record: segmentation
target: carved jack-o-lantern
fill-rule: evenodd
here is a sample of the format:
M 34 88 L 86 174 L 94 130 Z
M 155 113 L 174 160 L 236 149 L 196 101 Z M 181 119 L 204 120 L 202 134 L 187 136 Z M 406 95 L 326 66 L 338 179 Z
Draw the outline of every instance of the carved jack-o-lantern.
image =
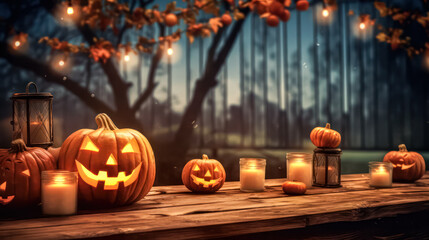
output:
M 188 162 L 183 169 L 182 174 L 182 180 L 184 185 L 190 190 L 194 192 L 215 192 L 219 190 L 223 185 L 225 181 L 226 175 L 225 171 L 221 163 L 214 159 L 208 159 L 208 156 L 204 154 L 202 159 L 194 159 Z
M 399 151 L 391 151 L 385 155 L 383 161 L 386 162 L 391 162 L 393 166 L 393 181 L 402 182 L 413 182 L 421 178 L 425 173 L 426 168 L 425 163 L 423 156 L 416 152 L 408 151 L 404 143 L 399 146 Z
M 79 178 L 79 198 L 81 202 L 86 205 L 97 206 L 116 206 L 129 204 L 139 200 L 147 194 L 153 185 L 155 177 L 155 163 L 153 151 L 148 141 L 142 134 L 135 130 L 131 129 L 118 129 L 106 114 L 99 114 L 96 118 L 96 122 L 98 126 L 98 130 L 85 129 L 81 129 L 69 136 L 63 144 L 59 156 L 59 168 L 78 172 Z
M 47 151 L 41 148 L 27 148 L 23 140 L 21 139 L 17 139 L 12 142 L 10 149 L 0 149 L 0 206 L 23 207 L 34 205 L 40 203 L 40 191 L 41 171 L 54 169 L 55 162 L 53 156 Z

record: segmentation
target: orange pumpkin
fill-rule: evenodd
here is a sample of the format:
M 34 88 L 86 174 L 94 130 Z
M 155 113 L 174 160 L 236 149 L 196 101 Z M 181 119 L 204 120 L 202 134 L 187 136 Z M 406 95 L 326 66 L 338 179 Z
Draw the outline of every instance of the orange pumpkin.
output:
M 103 113 L 96 116 L 96 122 L 98 126 L 97 130 L 87 129 L 82 129 L 75 132 L 66 139 L 61 148 L 59 156 L 59 168 L 72 171 L 77 171 L 79 176 L 78 187 L 80 203 L 85 205 L 105 207 L 117 206 L 130 204 L 143 198 L 149 191 L 153 185 L 155 177 L 155 162 L 153 150 L 147 139 L 138 131 L 131 129 L 118 129 L 112 121 L 106 114 Z
M 25 207 L 40 204 L 41 178 L 41 171 L 55 169 L 55 163 L 54 158 L 47 150 L 40 148 L 27 148 L 23 140 L 21 139 L 17 139 L 11 142 L 11 149 L 0 149 L 0 206 L 15 207 Z
M 296 181 L 287 181 L 282 184 L 282 188 L 285 193 L 289 195 L 301 195 L 305 194 L 307 188 L 305 183 Z
M 226 175 L 224 168 L 220 162 L 214 159 L 209 159 L 207 155 L 203 154 L 202 159 L 194 159 L 188 162 L 183 169 L 182 174 L 182 181 L 185 186 L 190 190 L 194 192 L 209 193 L 215 192 L 219 190 L 223 185 L 225 181 Z
M 335 148 L 339 146 L 341 142 L 341 135 L 336 131 L 330 128 L 330 123 L 327 123 L 325 127 L 326 128 L 321 127 L 317 127 L 312 130 L 310 134 L 310 139 L 315 146 L 321 148 Z
M 393 166 L 393 181 L 402 182 L 413 182 L 421 178 L 425 173 L 425 162 L 423 156 L 416 152 L 407 151 L 405 144 L 401 144 L 399 147 L 399 151 L 391 151 L 385 155 L 383 161 L 386 162 L 391 162 Z

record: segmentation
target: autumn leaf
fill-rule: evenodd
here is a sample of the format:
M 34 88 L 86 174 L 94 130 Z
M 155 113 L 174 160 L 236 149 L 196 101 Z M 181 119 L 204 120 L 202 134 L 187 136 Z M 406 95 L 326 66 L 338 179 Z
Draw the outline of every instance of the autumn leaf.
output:
M 218 32 L 219 28 L 223 26 L 222 22 L 221 24 L 221 18 L 219 17 L 215 17 L 217 18 L 211 18 L 209 21 L 209 25 L 210 25 L 213 32 L 216 33 Z
M 234 19 L 238 21 L 239 20 L 241 20 L 245 18 L 245 15 L 237 9 L 235 9 L 233 13 Z
M 378 1 L 374 2 L 375 9 L 376 8 L 379 12 L 381 17 L 384 17 L 388 15 L 388 8 L 386 6 L 385 2 L 381 2 Z
M 386 34 L 383 32 L 381 32 L 377 34 L 376 38 L 381 42 L 387 42 L 388 38 L 389 39 L 391 38 Z

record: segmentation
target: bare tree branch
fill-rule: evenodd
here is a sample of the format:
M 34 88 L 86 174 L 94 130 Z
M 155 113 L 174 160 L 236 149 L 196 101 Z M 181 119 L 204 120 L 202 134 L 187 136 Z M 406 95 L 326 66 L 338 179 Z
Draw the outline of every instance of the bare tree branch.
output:
M 17 67 L 29 70 L 41 77 L 46 81 L 61 85 L 68 90 L 81 99 L 85 104 L 96 112 L 104 112 L 111 115 L 116 115 L 113 109 L 111 108 L 98 98 L 93 96 L 91 92 L 69 77 L 65 81 L 63 75 L 53 70 L 50 66 L 45 63 L 41 63 L 39 60 L 33 59 L 27 56 L 13 52 L 11 52 L 10 48 L 6 42 L 0 42 L 0 57 L 6 59 L 10 63 Z
M 159 63 L 164 53 L 164 46 L 160 45 L 158 45 L 157 52 L 153 55 L 148 75 L 147 81 L 147 85 L 145 90 L 138 98 L 135 102 L 131 109 L 132 112 L 134 113 L 138 111 L 143 103 L 149 98 L 158 84 L 158 83 L 155 82 L 156 71 Z M 165 29 L 164 25 L 160 24 L 159 23 L 160 32 L 160 36 L 164 37 L 165 33 Z
M 118 70 L 113 62 L 112 58 L 110 58 L 104 63 L 100 62 L 100 64 L 105 73 L 112 88 L 116 108 L 119 113 L 122 112 L 128 111 L 130 107 L 129 105 L 127 93 L 130 85 L 125 82 L 119 74 Z M 92 30 L 90 29 L 88 25 L 83 25 L 83 26 L 78 23 L 75 24 L 84 37 L 86 41 L 90 44 L 94 44 L 94 39 L 96 36 Z

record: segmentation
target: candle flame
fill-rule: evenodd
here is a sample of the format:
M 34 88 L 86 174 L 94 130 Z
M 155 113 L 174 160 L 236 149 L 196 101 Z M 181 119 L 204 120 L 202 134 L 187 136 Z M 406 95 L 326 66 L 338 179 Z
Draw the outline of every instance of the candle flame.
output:
M 366 27 L 365 23 L 362 22 L 359 24 L 359 28 L 362 30 L 364 30 Z
M 124 61 L 128 62 L 130 60 L 130 56 L 128 54 L 124 56 Z
M 64 60 L 60 60 L 58 63 L 60 67 L 64 66 L 65 64 Z
M 19 47 L 21 44 L 21 42 L 19 41 L 15 41 L 15 44 L 14 42 L 15 47 Z

